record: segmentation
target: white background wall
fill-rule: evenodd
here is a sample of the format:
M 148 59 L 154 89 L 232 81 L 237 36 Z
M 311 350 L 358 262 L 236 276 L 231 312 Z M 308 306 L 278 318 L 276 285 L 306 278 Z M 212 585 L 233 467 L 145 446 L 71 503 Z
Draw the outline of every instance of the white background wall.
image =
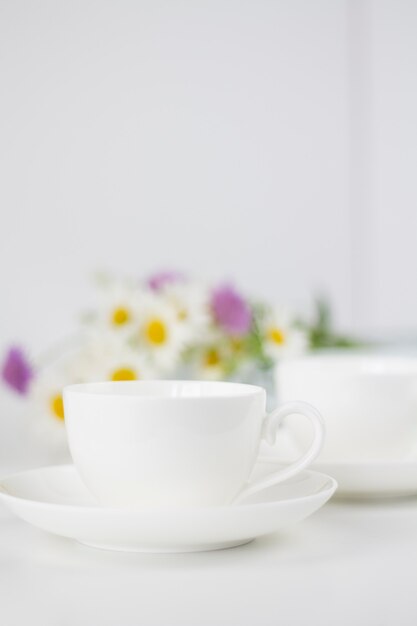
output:
M 371 105 L 372 158 L 370 165 L 372 191 L 371 220 L 372 225 L 370 258 L 372 295 L 368 313 L 368 322 L 373 321 L 379 327 L 385 327 L 389 330 L 399 326 L 417 329 L 417 292 L 416 285 L 417 255 L 417 3 L 411 0 L 391 1 L 377 2 L 371 31 L 372 41 L 372 83 L 373 87 Z
M 211 279 L 231 277 L 250 293 L 303 307 L 317 290 L 330 295 L 340 325 L 348 329 L 388 333 L 417 328 L 417 290 L 414 279 L 417 256 L 416 130 L 417 90 L 417 4 L 411 0 L 218 0 L 52 1 L 0 0 L 0 286 L 0 348 L 14 339 L 28 343 L 34 351 L 72 328 L 74 316 L 90 296 L 89 275 L 98 268 L 110 269 L 141 276 L 157 268 L 174 267 Z

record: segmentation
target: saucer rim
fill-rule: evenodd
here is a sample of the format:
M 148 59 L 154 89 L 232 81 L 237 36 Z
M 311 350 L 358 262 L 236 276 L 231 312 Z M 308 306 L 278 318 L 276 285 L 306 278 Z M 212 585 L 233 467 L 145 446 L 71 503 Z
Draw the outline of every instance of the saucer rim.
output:
M 317 471 L 318 473 L 322 473 L 321 470 L 315 470 L 316 467 L 349 467 L 353 466 L 357 467 L 361 466 L 370 467 L 384 466 L 389 467 L 397 467 L 401 466 L 405 467 L 410 466 L 417 466 L 417 459 L 394 460 L 390 459 L 366 459 L 362 460 L 342 461 L 314 461 L 311 467 L 313 471 Z
M 137 508 L 105 506 L 99 503 L 95 505 L 89 504 L 71 504 L 48 502 L 16 495 L 7 492 L 5 482 L 32 473 L 44 471 L 67 471 L 77 472 L 74 464 L 54 464 L 20 471 L 0 477 L 0 501 L 9 502 L 22 502 L 48 508 L 70 510 L 80 509 L 91 512 L 96 511 L 118 514 L 124 513 L 135 514 L 143 514 L 147 512 L 170 513 L 174 511 L 189 514 L 196 512 L 221 512 L 232 509 L 247 510 L 255 507 L 269 508 L 301 501 L 305 502 L 326 495 L 327 501 L 337 492 L 338 482 L 331 476 L 323 472 L 312 469 L 301 470 L 300 474 L 311 474 L 320 476 L 327 481 L 319 491 L 306 495 L 265 502 L 242 503 L 235 506 L 233 504 L 214 506 L 176 507 L 149 507 Z

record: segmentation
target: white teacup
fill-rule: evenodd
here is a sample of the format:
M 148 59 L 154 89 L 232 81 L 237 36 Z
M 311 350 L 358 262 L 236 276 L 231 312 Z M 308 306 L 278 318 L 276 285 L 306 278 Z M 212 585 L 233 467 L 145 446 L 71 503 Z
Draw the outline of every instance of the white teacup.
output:
M 70 450 L 76 467 L 85 484 L 102 504 L 118 506 L 208 506 L 229 504 L 260 489 L 285 480 L 308 466 L 318 454 L 322 445 L 324 429 L 320 414 L 311 405 L 295 402 L 285 405 L 269 415 L 265 413 L 266 393 L 261 387 L 234 383 L 187 381 L 134 381 L 72 385 L 64 389 L 65 419 Z M 257 460 L 261 438 L 273 444 L 280 422 L 289 414 L 301 414 L 310 420 L 314 429 L 314 440 L 296 462 L 279 469 L 255 483 L 248 483 L 249 476 Z
M 297 398 L 313 403 L 323 415 L 326 423 L 326 441 L 320 456 L 320 462 L 344 462 L 374 460 L 408 460 L 417 457 L 417 358 L 377 355 L 358 355 L 341 353 L 304 357 L 282 362 L 277 369 L 277 388 L 279 401 L 286 401 Z M 308 433 L 295 417 L 292 430 L 296 443 L 304 447 L 308 441 Z

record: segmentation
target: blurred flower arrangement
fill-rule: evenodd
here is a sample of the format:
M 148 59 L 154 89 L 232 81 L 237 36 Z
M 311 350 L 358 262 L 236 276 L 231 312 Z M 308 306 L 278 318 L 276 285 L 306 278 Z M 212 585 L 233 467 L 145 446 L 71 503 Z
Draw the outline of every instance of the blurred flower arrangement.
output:
M 349 340 L 332 334 L 328 307 L 321 301 L 317 308 L 317 319 L 308 323 L 297 318 L 284 309 L 277 310 L 264 303 L 250 301 L 232 285 L 226 284 L 214 287 L 190 280 L 176 272 L 161 272 L 140 283 L 127 280 L 103 278 L 98 282 L 97 308 L 83 316 L 79 334 L 74 344 L 37 363 L 28 359 L 24 350 L 16 346 L 11 347 L 5 357 L 1 372 L 3 381 L 18 394 L 38 403 L 40 414 L 62 424 L 64 417 L 62 389 L 65 384 L 111 380 L 115 381 L 174 377 L 252 381 L 255 372 L 270 370 L 279 359 L 300 354 L 310 349 L 325 347 L 355 345 Z

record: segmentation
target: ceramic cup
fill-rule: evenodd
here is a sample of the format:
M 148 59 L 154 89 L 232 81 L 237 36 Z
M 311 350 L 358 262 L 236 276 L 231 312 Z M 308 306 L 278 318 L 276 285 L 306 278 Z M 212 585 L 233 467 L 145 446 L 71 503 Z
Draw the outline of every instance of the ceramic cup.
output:
M 304 403 L 292 402 L 267 415 L 265 411 L 266 393 L 261 387 L 235 383 L 187 381 L 130 381 L 72 385 L 64 389 L 65 421 L 70 449 L 76 468 L 86 485 L 102 504 L 117 506 L 203 506 L 226 505 L 260 489 L 285 480 L 308 466 L 318 454 L 322 446 L 324 430 L 322 419 L 317 410 Z M 254 484 L 247 481 L 257 459 L 261 440 L 265 439 L 272 444 L 281 421 L 290 414 L 300 414 L 310 421 L 314 430 L 314 439 L 297 461 L 274 471 Z
M 299 358 L 282 362 L 277 369 L 277 388 L 279 401 L 286 401 L 297 398 L 313 403 L 323 415 L 326 423 L 326 441 L 319 460 L 326 462 L 351 462 L 371 460 L 405 460 L 417 457 L 417 358 L 362 354 L 358 355 L 341 353 Z M 302 447 L 308 442 L 308 435 L 298 419 L 294 418 L 291 431 L 296 443 Z

